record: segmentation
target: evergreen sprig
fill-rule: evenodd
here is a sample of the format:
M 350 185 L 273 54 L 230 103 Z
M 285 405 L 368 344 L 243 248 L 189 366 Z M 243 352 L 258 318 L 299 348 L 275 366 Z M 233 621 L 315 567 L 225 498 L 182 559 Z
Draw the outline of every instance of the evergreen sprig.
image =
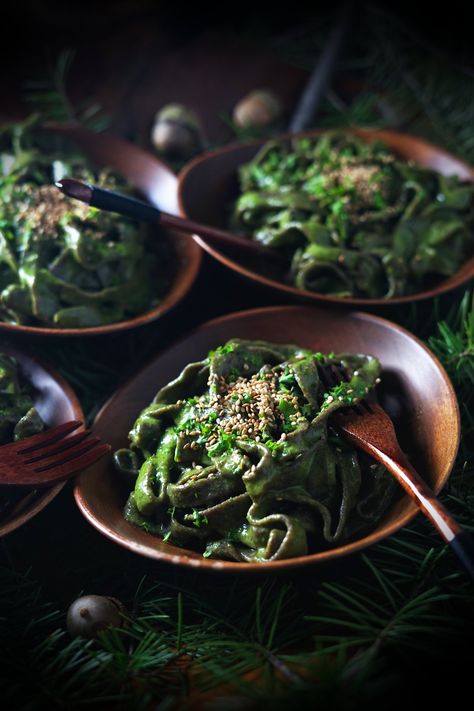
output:
M 62 50 L 59 54 L 54 65 L 47 74 L 26 82 L 24 88 L 23 99 L 43 121 L 71 122 L 80 124 L 92 130 L 101 131 L 108 127 L 110 120 L 99 103 L 84 99 L 78 102 L 72 100 L 68 88 L 69 77 L 76 57 L 76 50 L 69 47 Z
M 122 587 L 128 593 L 125 627 L 103 631 L 95 641 L 72 639 L 65 629 L 65 601 L 50 602 L 31 572 L 15 572 L 9 564 L 0 569 L 0 622 L 2 630 L 2 699 L 8 709 L 65 709 L 81 707 L 167 711 L 177 708 L 234 708 L 355 710 L 377 706 L 385 711 L 393 706 L 407 708 L 418 692 L 425 703 L 433 687 L 440 702 L 443 689 L 454 698 L 463 682 L 465 648 L 474 630 L 472 587 L 453 555 L 421 513 L 401 531 L 341 565 L 335 574 L 311 572 L 291 580 L 265 579 L 252 583 L 241 578 L 201 584 L 210 596 L 194 594 L 190 585 L 156 584 L 156 571 L 138 581 L 133 567 Z M 396 125 L 434 140 L 474 163 L 472 76 L 429 49 L 386 13 L 367 5 L 357 37 L 348 43 L 339 68 L 360 74 L 366 86 L 355 101 L 347 101 L 337 93 L 330 91 L 316 123 L 324 125 Z M 399 310 L 393 319 L 423 338 L 447 370 L 459 398 L 462 418 L 462 439 L 456 465 L 441 498 L 466 530 L 474 530 L 474 414 L 472 406 L 474 378 L 474 303 L 471 289 L 428 303 Z M 130 370 L 134 370 L 160 345 L 160 334 L 148 330 L 109 344 L 38 344 L 37 352 L 59 369 L 76 390 L 90 417 Z M 326 17 L 313 32 L 307 27 L 278 37 L 260 36 L 280 55 L 310 68 L 321 49 L 331 22 Z M 35 101 L 49 118 L 78 118 L 77 108 L 70 107 L 65 84 L 74 56 L 68 52 L 60 58 L 53 80 L 36 87 Z

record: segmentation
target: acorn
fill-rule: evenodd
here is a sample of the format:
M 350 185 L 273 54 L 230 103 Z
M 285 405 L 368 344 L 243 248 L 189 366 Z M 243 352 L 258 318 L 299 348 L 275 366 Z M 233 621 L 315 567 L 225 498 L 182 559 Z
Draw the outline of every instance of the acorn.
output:
M 123 615 L 126 609 L 120 601 L 112 597 L 91 594 L 77 598 L 70 606 L 67 613 L 67 628 L 71 636 L 92 639 L 96 637 L 98 632 L 109 627 L 122 627 L 124 622 Z
M 161 153 L 178 158 L 188 158 L 203 148 L 203 133 L 199 118 L 195 113 L 181 104 L 168 104 L 156 114 L 151 133 L 151 141 L 156 150 Z
M 274 92 L 266 89 L 258 89 L 250 92 L 239 101 L 234 108 L 233 113 L 233 120 L 236 125 L 242 128 L 261 128 L 269 125 L 275 122 L 280 116 L 282 112 L 282 105 L 280 100 Z

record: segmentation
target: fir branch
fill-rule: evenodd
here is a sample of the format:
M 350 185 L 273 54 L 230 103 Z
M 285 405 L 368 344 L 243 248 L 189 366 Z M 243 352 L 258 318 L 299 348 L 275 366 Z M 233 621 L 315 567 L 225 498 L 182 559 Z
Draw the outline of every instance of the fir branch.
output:
M 458 307 L 450 317 L 448 321 L 441 321 L 438 325 L 439 333 L 428 340 L 428 345 L 438 356 L 447 370 L 455 385 L 461 401 L 467 396 L 472 395 L 474 388 L 474 292 L 466 291 Z
M 73 103 L 69 95 L 68 84 L 70 73 L 76 57 L 76 50 L 72 48 L 64 48 L 58 55 L 54 65 L 47 75 L 25 82 L 24 100 L 43 121 L 71 122 L 80 124 L 92 130 L 103 131 L 108 127 L 110 120 L 103 112 L 102 107 L 98 104 L 85 100 L 78 104 Z
M 192 594 L 192 587 L 150 583 L 139 560 L 130 570 L 125 586 L 130 596 L 130 617 L 125 628 L 104 631 L 95 642 L 70 638 L 66 631 L 64 605 L 44 602 L 39 584 L 30 575 L 0 569 L 0 610 L 4 656 L 2 667 L 4 704 L 16 709 L 95 707 L 172 709 L 192 701 L 189 689 L 212 690 L 225 710 L 231 702 L 286 711 L 287 707 L 357 710 L 374 701 L 386 705 L 408 671 L 427 660 L 437 671 L 445 666 L 450 655 L 460 658 L 464 639 L 473 629 L 473 593 L 463 572 L 432 526 L 420 514 L 404 529 L 353 560 L 350 577 L 343 567 L 323 585 L 311 570 L 303 581 L 263 580 L 257 590 L 239 576 L 216 585 L 200 580 L 201 589 L 212 594 Z M 386 124 L 391 110 L 398 124 L 474 161 L 472 81 L 412 38 L 390 16 L 368 12 L 358 38 L 347 46 L 339 68 L 362 74 L 368 89 L 351 103 L 330 92 L 317 120 L 321 125 Z M 450 375 L 461 405 L 463 433 L 459 457 L 442 498 L 464 528 L 474 530 L 474 468 L 473 449 L 474 415 L 471 407 L 474 379 L 474 310 L 472 290 L 398 310 L 395 319 L 427 341 Z M 36 344 L 37 353 L 57 368 L 75 388 L 90 418 L 101 402 L 110 395 L 131 368 L 137 369 L 162 343 L 156 329 L 127 334 L 108 343 Z M 36 87 L 36 99 L 45 116 L 81 119 L 95 114 L 95 107 L 72 107 L 66 89 L 74 54 L 64 54 L 48 83 Z M 312 67 L 330 22 L 330 13 L 312 34 L 306 27 L 280 38 L 261 37 L 282 55 L 291 54 L 300 66 Z M 387 105 L 381 111 L 380 94 Z

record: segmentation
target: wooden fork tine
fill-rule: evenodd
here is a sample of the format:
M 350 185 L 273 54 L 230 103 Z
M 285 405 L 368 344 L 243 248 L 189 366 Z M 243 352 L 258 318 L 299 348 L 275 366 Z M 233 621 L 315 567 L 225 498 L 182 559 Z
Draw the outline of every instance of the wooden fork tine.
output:
M 319 371 L 321 379 L 326 387 L 330 388 L 334 387 L 343 381 L 348 382 L 350 378 L 345 369 L 338 364 L 332 363 L 328 365 L 320 367 Z
M 349 382 L 350 381 L 350 377 L 347 372 L 347 370 L 342 366 L 338 364 L 332 364 L 331 367 L 333 371 L 338 379 L 339 383 L 341 381 Z
M 18 454 L 23 454 L 32 452 L 40 449 L 63 438 L 83 424 L 81 421 L 75 420 L 63 424 L 27 438 L 23 444 L 21 441 L 14 444 L 13 446 Z M 5 445 L 7 448 L 13 445 Z
M 78 472 L 93 464 L 102 457 L 111 451 L 111 447 L 107 444 L 94 445 L 94 446 L 73 459 L 59 464 L 52 464 L 44 470 L 44 474 L 39 481 L 38 475 L 42 470 L 25 469 L 17 483 L 21 485 L 29 485 L 33 484 L 36 487 L 48 486 L 68 478 L 73 474 Z
M 35 462 L 31 467 L 36 472 L 40 473 L 56 467 L 59 467 L 73 460 L 92 449 L 101 442 L 100 437 L 92 437 L 70 448 L 64 449 L 57 455 L 49 456 Z
M 326 388 L 331 388 L 337 385 L 338 381 L 334 373 L 331 369 L 326 366 L 320 366 L 319 371 L 321 380 Z
M 341 382 L 350 382 L 350 377 L 344 367 L 338 364 L 333 363 L 328 366 L 320 368 L 321 380 L 326 388 L 332 388 Z M 338 414 L 344 415 L 354 411 L 359 415 L 364 413 L 364 410 L 371 411 L 370 405 L 364 400 L 354 405 L 341 408 Z
M 90 430 L 84 430 L 69 437 L 64 437 L 48 446 L 37 449 L 30 453 L 26 453 L 26 459 L 25 456 L 25 452 L 19 453 L 22 459 L 22 463 L 27 465 L 51 457 L 69 449 L 84 440 L 91 434 Z
M 50 468 L 46 470 L 46 478 L 49 480 L 53 479 L 58 481 L 60 477 L 66 477 L 72 472 L 84 469 L 94 463 L 103 456 L 107 454 L 111 451 L 111 446 L 103 442 L 102 444 L 91 449 L 72 461 Z

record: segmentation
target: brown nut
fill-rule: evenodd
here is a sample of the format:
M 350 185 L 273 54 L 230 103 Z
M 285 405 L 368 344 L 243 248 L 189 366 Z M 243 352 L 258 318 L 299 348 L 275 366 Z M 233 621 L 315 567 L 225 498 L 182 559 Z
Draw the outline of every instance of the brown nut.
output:
M 242 98 L 236 105 L 233 112 L 233 119 L 235 124 L 241 128 L 262 127 L 272 124 L 281 114 L 282 110 L 281 101 L 271 90 L 259 89 L 251 92 Z

